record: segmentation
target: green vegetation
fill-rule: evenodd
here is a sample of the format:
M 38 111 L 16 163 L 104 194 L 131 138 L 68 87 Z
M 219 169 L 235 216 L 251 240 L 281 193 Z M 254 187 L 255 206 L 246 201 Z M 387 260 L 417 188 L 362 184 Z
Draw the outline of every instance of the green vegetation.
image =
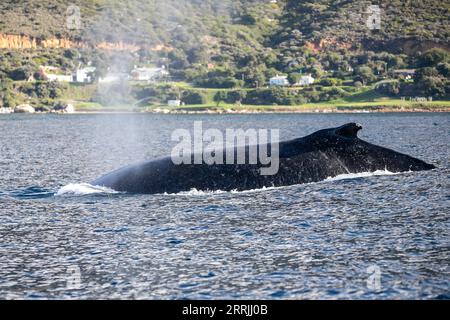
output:
M 48 39 L 67 39 L 77 44 L 70 48 L 0 49 L 0 106 L 11 107 L 26 102 L 36 106 L 52 106 L 59 100 L 73 101 L 81 108 L 98 108 L 102 106 L 122 106 L 155 107 L 167 105 L 167 100 L 181 100 L 183 106 L 225 107 L 268 106 L 313 106 L 364 103 L 391 102 L 399 105 L 405 103 L 400 97 L 424 97 L 444 101 L 450 99 L 449 3 L 435 0 L 413 1 L 392 1 L 380 4 L 382 24 L 378 30 L 367 27 L 369 1 L 343 0 L 276 0 L 129 0 L 40 0 L 5 0 L 0 2 L 0 35 L 19 34 L 35 38 L 41 41 Z M 164 66 L 170 73 L 170 78 L 156 84 L 122 81 L 106 84 L 97 81 L 109 73 L 129 73 L 134 66 Z M 63 84 L 48 82 L 40 69 L 42 65 L 56 67 L 56 74 L 69 74 L 78 67 L 90 65 L 96 66 L 92 84 Z M 69 5 L 80 7 L 80 28 L 71 29 L 66 26 Z M 285 74 L 291 87 L 268 87 L 269 78 Z M 99 47 L 98 43 L 129 44 L 138 49 L 108 50 Z M 316 80 L 312 86 L 296 87 L 304 74 L 311 74 Z M 398 70 L 416 70 L 409 74 Z

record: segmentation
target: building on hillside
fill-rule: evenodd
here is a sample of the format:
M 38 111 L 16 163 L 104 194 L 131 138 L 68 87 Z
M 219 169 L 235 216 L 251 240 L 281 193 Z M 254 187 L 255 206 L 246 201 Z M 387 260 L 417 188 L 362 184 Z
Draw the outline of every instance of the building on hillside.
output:
M 73 73 L 72 78 L 72 82 L 81 83 L 90 83 L 94 80 L 93 78 L 93 74 L 96 70 L 96 68 L 91 66 L 90 66 L 83 68 L 79 68 Z
M 409 80 L 413 78 L 415 74 L 416 69 L 395 69 L 397 70 L 393 70 L 393 72 L 394 76 L 403 78 L 407 80 Z
M 66 74 L 60 69 L 56 67 L 50 66 L 40 66 L 39 71 L 42 75 L 45 80 L 48 81 L 67 82 L 71 82 L 72 80 L 72 75 L 68 74 Z
M 309 73 L 308 75 L 302 76 L 298 82 L 297 81 L 296 85 L 301 86 L 307 86 L 313 84 L 315 82 L 315 78 L 313 78 Z
M 43 75 L 44 79 L 48 81 L 67 82 L 89 83 L 93 81 L 92 74 L 97 69 L 94 67 L 79 68 L 70 74 L 69 74 L 59 68 L 51 66 L 41 66 L 38 71 Z
M 270 78 L 269 83 L 270 86 L 289 86 L 290 84 L 288 80 L 287 76 L 281 76 L 277 75 L 277 76 Z

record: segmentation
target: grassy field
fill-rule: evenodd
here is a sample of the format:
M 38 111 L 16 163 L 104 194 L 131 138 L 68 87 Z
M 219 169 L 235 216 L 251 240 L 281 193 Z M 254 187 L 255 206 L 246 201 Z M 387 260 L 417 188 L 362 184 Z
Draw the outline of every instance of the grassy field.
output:
M 88 102 L 87 97 L 93 92 L 91 87 L 87 88 L 76 88 L 72 87 L 70 91 L 66 93 L 65 97 L 74 101 L 77 111 L 96 112 L 137 112 L 141 111 L 158 112 L 230 112 L 234 111 L 241 112 L 318 112 L 385 111 L 450 111 L 450 101 L 432 101 L 420 102 L 389 98 L 378 93 L 370 87 L 361 88 L 360 91 L 341 99 L 326 102 L 312 103 L 308 103 L 300 105 L 247 105 L 229 104 L 222 102 L 218 105 L 213 99 L 214 95 L 219 91 L 227 91 L 231 89 L 196 88 L 187 83 L 181 82 L 169 84 L 184 89 L 198 90 L 204 93 L 206 97 L 206 103 L 199 105 L 186 105 L 174 108 L 166 105 L 153 105 L 139 108 L 135 106 L 103 106 L 97 103 Z
M 221 103 L 219 104 L 212 102 L 212 97 L 209 103 L 201 105 L 187 105 L 174 109 L 190 111 L 205 111 L 210 110 L 214 111 L 227 110 L 231 110 L 241 111 L 245 110 L 252 111 L 268 111 L 272 112 L 281 111 L 305 112 L 326 111 L 336 112 L 355 111 L 411 111 L 418 110 L 441 111 L 450 111 L 450 101 L 436 101 L 418 102 L 398 99 L 394 99 L 380 95 L 372 90 L 367 90 L 347 97 L 343 99 L 335 100 L 327 102 L 312 103 L 308 103 L 300 105 L 244 105 L 240 105 Z M 153 106 L 148 109 L 172 109 L 166 106 Z
M 450 111 L 450 101 L 437 101 L 421 103 L 397 100 L 388 100 L 380 102 L 363 102 L 353 103 L 333 101 L 328 103 L 311 103 L 295 106 L 285 106 L 279 105 L 275 106 L 269 105 L 240 105 L 220 104 L 218 108 L 217 105 L 190 105 L 177 108 L 161 107 L 152 107 L 148 109 L 162 109 L 185 111 L 203 111 L 212 110 L 210 111 L 231 110 L 242 111 L 246 110 L 250 111 L 271 112 L 286 112 L 290 111 L 295 112 L 323 112 L 327 111 L 334 112 L 359 111 L 418 111 L 422 110 L 427 111 Z
M 137 112 L 141 111 L 168 112 L 176 111 L 197 112 L 205 112 L 209 111 L 213 112 L 230 111 L 269 112 L 326 112 L 377 111 L 450 111 L 450 101 L 414 102 L 391 99 L 387 99 L 382 101 L 364 102 L 357 102 L 333 101 L 325 103 L 309 103 L 297 106 L 267 105 L 237 105 L 221 103 L 218 107 L 216 104 L 188 105 L 179 107 L 157 106 L 152 106 L 144 108 L 138 108 L 131 106 L 113 106 L 105 107 L 95 103 L 84 102 L 76 104 L 76 110 L 81 112 L 85 111 L 100 112 L 112 112 L 116 111 Z

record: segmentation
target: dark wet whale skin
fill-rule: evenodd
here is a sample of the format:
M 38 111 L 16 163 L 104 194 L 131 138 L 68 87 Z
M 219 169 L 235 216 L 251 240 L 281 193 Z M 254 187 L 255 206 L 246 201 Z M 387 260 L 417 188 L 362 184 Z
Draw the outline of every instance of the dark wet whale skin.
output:
M 279 169 L 277 174 L 266 176 L 260 174 L 260 168 L 268 166 L 259 163 L 254 165 L 230 164 L 216 165 L 198 164 L 187 164 L 175 165 L 170 157 L 161 158 L 126 167 L 110 173 L 96 180 L 91 184 L 106 187 L 122 192 L 148 194 L 169 193 L 176 193 L 193 189 L 214 191 L 219 190 L 227 191 L 236 190 L 240 191 L 270 187 L 274 187 L 306 183 L 319 181 L 342 174 L 350 173 L 373 172 L 377 170 L 387 170 L 391 172 L 433 170 L 435 166 L 420 160 L 392 150 L 371 144 L 358 138 L 357 133 L 363 127 L 355 123 L 350 123 L 340 127 L 321 130 L 305 137 L 279 143 Z M 246 147 L 246 155 L 250 149 Z

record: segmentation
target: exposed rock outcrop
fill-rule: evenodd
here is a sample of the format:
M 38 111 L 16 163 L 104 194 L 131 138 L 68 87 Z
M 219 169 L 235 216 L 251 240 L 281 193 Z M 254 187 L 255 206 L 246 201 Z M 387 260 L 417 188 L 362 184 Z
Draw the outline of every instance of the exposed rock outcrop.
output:
M 10 108 L 0 107 L 0 114 L 8 114 L 13 112 L 14 111 Z
M 65 38 L 58 38 L 40 39 L 22 35 L 0 34 L 0 49 L 14 49 L 19 50 L 28 49 L 49 48 L 58 49 L 85 48 L 91 46 L 86 43 Z M 119 42 L 101 42 L 93 46 L 99 49 L 110 51 L 121 51 L 136 52 L 141 49 L 141 45 L 121 41 Z M 169 52 L 174 49 L 161 43 L 150 48 L 151 51 L 165 51 Z
M 35 113 L 35 110 L 31 105 L 27 104 L 23 104 L 16 106 L 14 109 L 14 113 Z
M 73 105 L 69 103 L 59 103 L 53 108 L 53 112 L 60 113 L 75 113 L 75 109 Z

